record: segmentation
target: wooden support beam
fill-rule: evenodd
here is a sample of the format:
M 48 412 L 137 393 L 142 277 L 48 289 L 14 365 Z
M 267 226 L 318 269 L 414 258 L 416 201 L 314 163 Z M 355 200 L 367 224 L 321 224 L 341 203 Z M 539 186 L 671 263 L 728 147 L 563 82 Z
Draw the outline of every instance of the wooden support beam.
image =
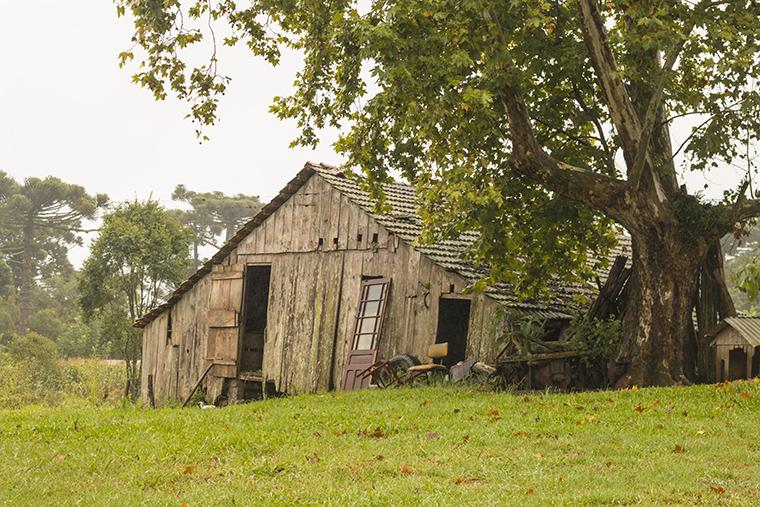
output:
M 211 362 L 195 384 L 190 392 L 182 404 L 182 408 L 185 408 L 205 378 L 211 370 L 215 363 Z

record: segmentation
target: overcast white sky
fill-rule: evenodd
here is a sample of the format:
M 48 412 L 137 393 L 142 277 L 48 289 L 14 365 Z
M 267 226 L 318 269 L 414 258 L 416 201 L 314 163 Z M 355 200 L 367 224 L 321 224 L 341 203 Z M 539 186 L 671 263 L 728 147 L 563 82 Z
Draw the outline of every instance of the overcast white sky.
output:
M 0 0 L 0 60 L 3 69 L 0 81 L 0 168 L 18 180 L 31 176 L 55 175 L 66 181 L 83 185 L 91 193 L 106 193 L 115 201 L 152 196 L 168 204 L 172 188 L 182 182 L 192 189 L 255 194 L 267 202 L 309 160 L 336 164 L 341 162 L 330 146 L 336 134 L 325 132 L 324 143 L 315 151 L 287 148 L 295 133 L 293 123 L 281 122 L 267 111 L 273 96 L 286 94 L 299 65 L 297 58 L 286 58 L 277 70 L 251 57 L 245 50 L 237 49 L 223 55 L 220 71 L 234 78 L 220 107 L 221 123 L 209 131 L 212 140 L 201 145 L 195 138 L 193 125 L 184 118 L 188 105 L 171 100 L 157 103 L 148 92 L 130 83 L 132 68 L 118 69 L 117 54 L 130 46 L 131 20 L 117 17 L 111 0 Z M 718 197 L 727 184 L 735 182 L 737 170 L 709 178 L 716 185 L 709 195 Z M 700 188 L 704 180 L 690 177 L 690 187 Z M 689 132 L 685 126 L 676 133 L 676 138 Z M 73 256 L 77 262 L 85 252 L 77 250 Z

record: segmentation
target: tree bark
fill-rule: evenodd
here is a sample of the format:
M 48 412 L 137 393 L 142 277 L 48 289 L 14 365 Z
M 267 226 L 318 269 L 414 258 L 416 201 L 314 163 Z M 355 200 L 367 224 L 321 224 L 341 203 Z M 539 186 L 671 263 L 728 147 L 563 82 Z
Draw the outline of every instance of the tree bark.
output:
M 695 374 L 694 326 L 692 315 L 700 271 L 707 253 L 707 243 L 704 239 L 691 237 L 684 226 L 672 221 L 641 231 L 632 231 L 633 265 L 628 287 L 627 300 L 622 319 L 622 340 L 617 362 L 625 365 L 626 373 L 616 382 L 619 387 L 638 385 L 663 385 L 686 384 L 697 380 Z

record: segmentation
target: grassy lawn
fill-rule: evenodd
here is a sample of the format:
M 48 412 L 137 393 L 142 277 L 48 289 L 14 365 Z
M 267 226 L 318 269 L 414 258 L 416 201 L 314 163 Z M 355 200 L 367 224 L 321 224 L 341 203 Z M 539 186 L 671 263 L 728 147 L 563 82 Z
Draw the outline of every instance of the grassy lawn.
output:
M 34 408 L 0 411 L 0 503 L 10 505 L 230 505 L 271 504 L 477 505 L 617 504 L 750 505 L 760 502 L 760 384 L 734 383 L 729 385 L 574 394 L 518 395 L 475 391 L 462 388 L 430 388 L 307 395 L 221 409 Z

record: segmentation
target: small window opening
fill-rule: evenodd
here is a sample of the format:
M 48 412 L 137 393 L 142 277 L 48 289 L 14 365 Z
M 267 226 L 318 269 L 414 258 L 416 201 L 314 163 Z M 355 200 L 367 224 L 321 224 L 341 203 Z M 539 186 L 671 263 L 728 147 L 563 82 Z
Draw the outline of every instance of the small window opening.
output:
M 171 313 L 169 313 L 167 325 L 166 340 L 167 344 L 171 343 L 172 341 L 173 328 L 172 317 Z
M 318 245 L 319 247 L 323 246 L 324 242 L 324 239 L 320 237 L 318 240 Z
M 356 238 L 357 242 L 361 243 L 363 239 L 363 235 L 362 233 L 358 233 Z
M 338 245 L 339 243 L 339 239 L 338 237 L 334 237 L 333 239 L 333 243 L 334 245 Z
M 379 236 L 378 233 L 374 233 L 372 236 L 372 243 L 378 243 Z
M 450 284 L 449 287 L 449 293 L 454 293 L 455 291 L 455 286 L 454 284 Z

